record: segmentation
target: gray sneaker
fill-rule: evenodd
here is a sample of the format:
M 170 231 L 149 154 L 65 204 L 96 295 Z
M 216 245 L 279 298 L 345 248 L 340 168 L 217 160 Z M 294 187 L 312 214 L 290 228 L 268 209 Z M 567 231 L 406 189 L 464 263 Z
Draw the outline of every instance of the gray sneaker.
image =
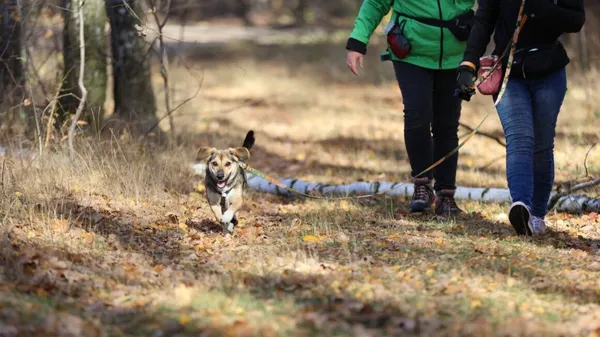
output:
M 520 235 L 524 235 L 531 236 L 533 231 L 532 224 L 532 218 L 529 207 L 522 202 L 514 202 L 510 208 L 508 217 L 511 224 L 519 236 Z
M 532 230 L 533 234 L 544 234 L 546 231 L 546 224 L 543 218 L 532 216 L 531 218 L 531 222 Z

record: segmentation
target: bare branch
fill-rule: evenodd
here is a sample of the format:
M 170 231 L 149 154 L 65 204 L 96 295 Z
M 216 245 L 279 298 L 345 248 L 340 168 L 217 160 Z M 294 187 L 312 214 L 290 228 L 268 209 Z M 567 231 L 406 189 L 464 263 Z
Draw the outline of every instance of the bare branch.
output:
M 584 161 L 585 177 L 589 177 L 589 173 L 587 165 L 587 161 L 589 154 L 593 148 L 598 144 L 596 143 L 594 143 L 588 150 L 585 157 Z
M 197 82 L 199 82 L 199 84 L 197 90 L 193 95 L 187 98 L 179 104 L 168 113 L 164 116 L 158 119 L 155 124 L 151 127 L 150 127 L 146 133 L 146 137 L 147 136 L 160 124 L 160 122 L 171 115 L 184 105 L 196 97 L 199 93 L 202 87 L 203 79 Z
M 63 84 L 62 80 L 57 87 L 54 98 L 49 106 L 51 106 L 51 110 L 46 129 L 46 137 L 45 139 L 44 148 L 48 148 L 47 147 L 49 143 L 50 133 L 52 129 L 51 125 L 53 121 L 54 116 L 57 109 L 56 109 L 58 102 L 59 98 L 60 99 L 59 95 L 62 88 L 62 82 Z
M 78 0 L 79 33 L 80 51 L 80 64 L 78 86 L 79 86 L 82 96 L 75 114 L 73 117 L 68 133 L 69 152 L 71 163 L 74 164 L 74 154 L 73 139 L 78 120 L 84 108 L 88 93 L 84 83 L 85 63 L 85 48 L 84 27 L 83 4 L 85 0 Z
M 494 135 L 481 131 L 477 131 L 476 135 L 477 134 L 478 134 L 482 136 L 493 140 L 504 147 L 506 147 L 506 143 L 498 137 Z M 466 129 L 470 132 L 472 132 L 475 130 L 472 127 L 461 122 L 459 122 L 459 125 Z
M 175 134 L 175 127 L 171 109 L 170 94 L 169 80 L 167 66 L 168 62 L 168 58 L 164 42 L 162 30 L 168 19 L 169 14 L 168 10 L 170 7 L 170 2 L 171 1 L 167 0 L 167 11 L 166 16 L 163 22 L 160 22 L 156 8 L 153 0 L 148 0 L 152 8 L 152 12 L 155 22 L 158 27 L 159 56 L 160 68 L 160 73 L 163 80 L 164 86 L 164 90 L 166 113 L 169 118 L 170 132 L 172 136 L 172 139 L 176 139 Z
M 590 181 L 578 184 L 574 186 L 563 192 L 557 193 L 550 199 L 548 209 L 553 209 L 561 198 L 572 194 L 578 191 L 590 188 L 596 186 L 600 185 L 600 178 L 596 178 Z

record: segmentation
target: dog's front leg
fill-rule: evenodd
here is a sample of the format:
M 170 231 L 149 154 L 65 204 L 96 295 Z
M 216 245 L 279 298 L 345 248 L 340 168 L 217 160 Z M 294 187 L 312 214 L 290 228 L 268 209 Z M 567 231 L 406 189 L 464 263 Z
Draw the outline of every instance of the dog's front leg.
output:
M 237 224 L 237 220 L 235 217 L 238 211 L 241 207 L 243 203 L 243 197 L 242 193 L 241 188 L 235 188 L 227 195 L 226 200 L 227 209 L 223 215 L 222 221 L 228 223 L 233 231 L 233 225 Z
M 220 202 L 221 197 L 220 194 L 212 193 L 207 193 L 207 197 L 210 208 L 214 215 L 217 221 L 218 222 L 222 222 L 222 220 L 223 216 L 221 207 Z

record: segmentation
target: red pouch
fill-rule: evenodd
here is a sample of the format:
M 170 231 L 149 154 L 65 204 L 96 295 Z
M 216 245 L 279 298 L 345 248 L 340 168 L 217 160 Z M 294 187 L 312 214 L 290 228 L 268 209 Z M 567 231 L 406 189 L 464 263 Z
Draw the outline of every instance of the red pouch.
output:
M 500 84 L 502 80 L 503 75 L 503 71 L 497 55 L 488 55 L 480 58 L 480 68 L 478 72 L 478 78 L 485 78 L 481 83 L 477 85 L 479 92 L 483 95 L 493 95 L 498 93 L 500 88 Z
M 411 45 L 407 38 L 403 34 L 405 22 L 404 20 L 402 25 L 395 24 L 391 31 L 387 35 L 387 39 L 388 45 L 393 54 L 398 58 L 401 59 L 405 58 L 411 50 Z

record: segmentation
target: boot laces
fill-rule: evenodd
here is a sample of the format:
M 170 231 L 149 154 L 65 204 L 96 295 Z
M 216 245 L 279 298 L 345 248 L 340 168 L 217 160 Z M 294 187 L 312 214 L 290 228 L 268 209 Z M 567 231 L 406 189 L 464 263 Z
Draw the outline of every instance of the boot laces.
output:
M 418 185 L 416 186 L 415 187 L 415 191 L 414 195 L 416 200 L 421 200 L 430 201 L 431 197 L 431 194 L 429 189 L 427 185 Z
M 458 210 L 459 208 L 453 196 L 444 196 L 442 199 L 442 204 L 445 209 L 455 211 L 453 210 Z

